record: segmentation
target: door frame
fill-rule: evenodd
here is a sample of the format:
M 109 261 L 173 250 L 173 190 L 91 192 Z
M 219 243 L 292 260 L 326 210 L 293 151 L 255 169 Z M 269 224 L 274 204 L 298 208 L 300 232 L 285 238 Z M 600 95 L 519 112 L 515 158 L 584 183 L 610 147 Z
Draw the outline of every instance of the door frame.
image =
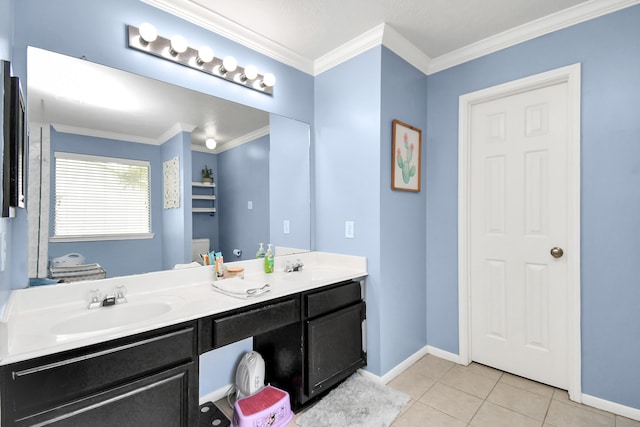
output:
M 470 123 L 472 107 L 477 104 L 561 83 L 567 83 L 568 91 L 568 165 L 568 214 L 569 220 L 567 252 L 573 255 L 568 261 L 568 302 L 567 306 L 568 330 L 568 390 L 571 400 L 581 402 L 581 350 L 580 301 L 580 143 L 581 64 L 578 63 L 459 96 L 458 196 L 458 271 L 459 321 L 459 358 L 461 363 L 466 365 L 471 362 L 470 293 L 470 156 Z

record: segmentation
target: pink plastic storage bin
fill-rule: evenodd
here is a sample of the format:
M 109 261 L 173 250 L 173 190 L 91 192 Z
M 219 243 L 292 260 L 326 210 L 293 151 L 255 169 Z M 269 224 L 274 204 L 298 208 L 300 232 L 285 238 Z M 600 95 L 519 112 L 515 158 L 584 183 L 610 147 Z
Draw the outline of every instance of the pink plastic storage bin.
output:
M 251 396 L 235 401 L 234 408 L 233 418 L 231 422 L 231 427 L 284 427 L 293 417 L 290 405 L 289 395 L 286 391 L 267 385 L 263 389 Z

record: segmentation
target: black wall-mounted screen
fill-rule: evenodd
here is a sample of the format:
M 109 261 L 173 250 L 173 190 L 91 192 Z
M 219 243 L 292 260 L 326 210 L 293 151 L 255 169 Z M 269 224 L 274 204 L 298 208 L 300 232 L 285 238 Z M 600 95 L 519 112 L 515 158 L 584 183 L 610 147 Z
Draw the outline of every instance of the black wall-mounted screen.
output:
M 2 118 L 4 148 L 3 152 L 2 209 L 2 217 L 12 216 L 12 208 L 19 207 L 25 208 L 26 160 L 27 138 L 25 114 L 26 109 L 19 78 L 11 76 L 11 67 L 9 61 L 2 61 L 2 71 L 3 105 Z

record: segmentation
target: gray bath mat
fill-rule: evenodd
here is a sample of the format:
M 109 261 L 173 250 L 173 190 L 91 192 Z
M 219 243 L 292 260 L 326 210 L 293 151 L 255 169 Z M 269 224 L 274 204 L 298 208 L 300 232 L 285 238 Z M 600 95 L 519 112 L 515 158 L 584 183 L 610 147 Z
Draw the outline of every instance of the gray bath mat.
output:
M 339 426 L 362 427 L 388 427 L 400 413 L 403 408 L 410 400 L 410 396 L 356 373 L 310 408 L 302 413 L 295 421 L 300 427 L 332 427 Z

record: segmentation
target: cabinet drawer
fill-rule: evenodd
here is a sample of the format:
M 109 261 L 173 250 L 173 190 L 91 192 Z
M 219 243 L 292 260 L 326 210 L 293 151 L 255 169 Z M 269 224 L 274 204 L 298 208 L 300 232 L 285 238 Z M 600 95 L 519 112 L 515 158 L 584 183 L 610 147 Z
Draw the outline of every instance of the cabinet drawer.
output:
M 299 300 L 297 297 L 263 306 L 233 315 L 227 316 L 213 320 L 212 330 L 213 338 L 213 347 L 217 348 L 252 336 L 261 334 L 295 322 L 300 320 Z
M 310 318 L 327 313 L 346 306 L 361 300 L 361 288 L 359 282 L 351 281 L 326 290 L 322 290 L 311 294 L 306 295 L 305 300 L 306 311 L 305 312 L 306 317 Z
M 173 366 L 193 360 L 195 329 L 192 325 L 174 331 L 156 335 L 146 334 L 140 336 L 118 340 L 110 345 L 102 344 L 13 365 L 8 373 L 11 391 L 10 404 L 17 417 L 38 411 L 43 411 L 61 403 L 78 399 Z

